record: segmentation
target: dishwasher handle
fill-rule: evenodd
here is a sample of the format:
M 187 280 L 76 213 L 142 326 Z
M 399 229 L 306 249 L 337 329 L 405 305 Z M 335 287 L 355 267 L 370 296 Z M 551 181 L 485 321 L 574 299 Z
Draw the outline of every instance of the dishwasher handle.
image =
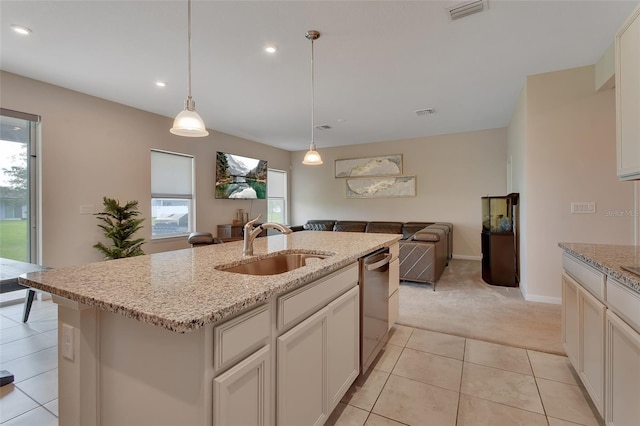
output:
M 366 264 L 365 267 L 367 271 L 372 271 L 380 268 L 390 263 L 390 260 L 392 256 L 390 253 L 386 253 L 382 259 L 373 263 L 369 264 Z

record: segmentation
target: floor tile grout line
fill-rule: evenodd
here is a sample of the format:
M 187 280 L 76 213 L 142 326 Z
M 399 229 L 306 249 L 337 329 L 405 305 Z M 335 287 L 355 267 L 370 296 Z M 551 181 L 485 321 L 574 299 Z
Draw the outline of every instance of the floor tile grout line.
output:
M 18 361 L 29 356 L 37 354 L 53 348 L 57 348 L 58 344 L 56 343 L 55 345 L 45 348 L 42 349 L 37 351 L 31 352 L 28 354 L 12 359 L 8 361 L 0 362 L 0 367 L 1 365 L 3 369 L 7 369 L 3 367 L 7 366 L 6 365 L 16 361 Z
M 478 399 L 510 408 L 535 414 L 541 415 L 547 417 L 547 415 L 542 413 L 519 407 L 516 407 L 512 405 L 507 404 L 503 402 L 499 402 L 495 401 L 475 395 L 464 393 L 466 392 L 460 392 L 460 394 L 466 396 Z
M 464 359 L 466 355 L 467 338 L 465 338 L 463 349 L 463 357 L 462 366 L 460 374 L 460 378 L 458 390 L 458 402 L 456 412 L 456 420 L 455 422 L 456 426 L 457 426 L 460 418 L 460 411 L 462 391 L 462 381 L 463 379 L 465 362 Z
M 482 364 L 478 362 L 475 362 L 464 360 L 465 363 L 486 367 L 493 368 L 497 370 L 514 373 L 519 374 L 530 377 L 534 377 L 534 374 L 527 374 L 520 372 L 498 367 L 491 365 Z
M 39 407 L 41 404 L 36 401 L 28 394 L 21 389 L 17 388 L 18 387 L 14 385 L 13 387 L 18 389 L 18 391 L 25 395 L 28 398 L 33 401 L 38 405 L 26 411 L 9 418 L 2 420 L 1 424 L 4 424 L 21 416 Z

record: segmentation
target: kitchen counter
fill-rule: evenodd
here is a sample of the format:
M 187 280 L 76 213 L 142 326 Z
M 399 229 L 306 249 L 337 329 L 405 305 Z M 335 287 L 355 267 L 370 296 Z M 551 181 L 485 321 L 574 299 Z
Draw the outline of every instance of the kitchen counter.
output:
M 303 231 L 286 235 L 280 234 L 254 240 L 254 256 L 242 257 L 242 242 L 225 243 L 123 259 L 113 260 L 26 274 L 19 278 L 20 283 L 92 307 L 118 314 L 180 333 L 191 332 L 205 325 L 219 321 L 280 294 L 315 280 L 354 262 L 360 257 L 377 249 L 389 246 L 400 239 L 402 235 Z M 216 268 L 234 266 L 245 262 L 249 259 L 267 257 L 283 250 L 331 255 L 325 259 L 282 274 L 266 276 L 254 276 L 221 271 Z
M 602 244 L 569 243 L 563 242 L 558 244 L 565 251 L 606 274 L 614 278 L 624 285 L 636 292 L 640 293 L 640 276 L 622 269 L 621 266 L 640 266 L 640 246 L 607 245 Z

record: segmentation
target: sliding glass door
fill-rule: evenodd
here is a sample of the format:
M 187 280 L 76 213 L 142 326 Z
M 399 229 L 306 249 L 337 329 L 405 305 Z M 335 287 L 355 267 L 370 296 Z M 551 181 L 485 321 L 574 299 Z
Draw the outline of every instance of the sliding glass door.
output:
M 0 258 L 10 259 L 25 262 L 38 263 L 37 254 L 37 195 L 36 184 L 37 160 L 36 162 L 39 116 L 23 113 L 1 108 L 0 113 Z

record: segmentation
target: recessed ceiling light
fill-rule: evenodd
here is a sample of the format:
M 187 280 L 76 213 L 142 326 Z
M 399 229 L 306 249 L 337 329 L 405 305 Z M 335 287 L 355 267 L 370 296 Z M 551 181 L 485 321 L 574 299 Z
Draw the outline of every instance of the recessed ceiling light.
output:
M 23 26 L 13 24 L 15 25 L 11 25 L 11 27 L 13 30 L 15 32 L 22 35 L 29 35 L 33 32 L 32 31 L 30 28 Z
M 159 87 L 166 87 L 167 84 L 165 82 L 161 81 L 156 81 L 155 85 Z
M 264 51 L 270 54 L 273 54 L 277 52 L 277 46 L 273 45 L 267 45 L 264 50 L 266 50 Z

